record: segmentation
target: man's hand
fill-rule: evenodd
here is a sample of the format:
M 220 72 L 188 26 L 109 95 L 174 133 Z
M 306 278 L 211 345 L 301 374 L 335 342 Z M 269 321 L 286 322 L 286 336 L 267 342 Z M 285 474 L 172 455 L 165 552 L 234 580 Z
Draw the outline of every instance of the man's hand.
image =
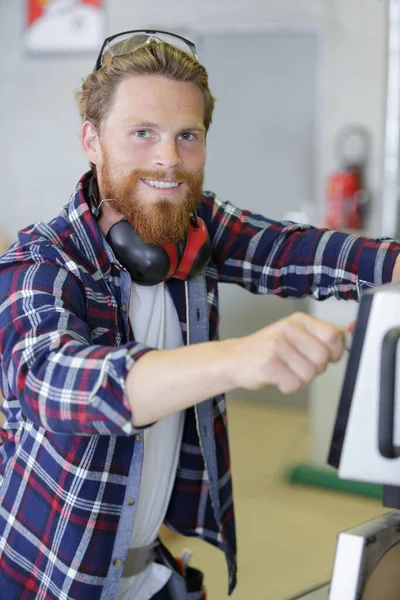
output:
M 393 270 L 392 279 L 393 282 L 400 282 L 400 253 L 395 262 L 395 265 Z
M 294 392 L 310 382 L 320 373 L 324 371 L 329 362 L 337 362 L 342 355 L 345 348 L 345 342 L 344 329 L 332 325 L 303 313 L 296 313 L 253 334 L 237 340 L 238 359 L 236 372 L 236 386 L 252 390 L 259 389 L 270 384 L 276 385 L 280 391 L 286 394 Z

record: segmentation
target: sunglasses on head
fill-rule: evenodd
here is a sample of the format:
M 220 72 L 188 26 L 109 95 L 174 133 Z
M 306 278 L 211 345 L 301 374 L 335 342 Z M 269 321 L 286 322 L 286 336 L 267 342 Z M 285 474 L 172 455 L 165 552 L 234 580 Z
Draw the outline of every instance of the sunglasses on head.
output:
M 131 30 L 112 35 L 105 39 L 97 59 L 95 67 L 95 72 L 101 68 L 115 56 L 120 56 L 128 54 L 147 44 L 154 42 L 157 43 L 167 43 L 174 46 L 190 55 L 193 59 L 198 60 L 195 44 L 189 40 L 176 34 L 168 32 L 155 30 Z

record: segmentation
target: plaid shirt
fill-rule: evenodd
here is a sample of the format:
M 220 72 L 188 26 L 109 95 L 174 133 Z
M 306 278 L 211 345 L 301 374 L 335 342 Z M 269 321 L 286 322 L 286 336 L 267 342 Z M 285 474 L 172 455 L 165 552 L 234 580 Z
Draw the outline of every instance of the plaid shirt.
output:
M 130 368 L 150 349 L 134 340 L 128 317 L 130 275 L 117 262 L 100 232 L 85 196 L 88 178 L 85 174 L 63 212 L 49 224 L 39 223 L 20 232 L 18 241 L 0 259 L 0 321 L 1 383 L 5 421 L 1 430 L 0 463 L 0 591 L 7 600 L 90 598 L 113 598 L 118 584 L 134 521 L 143 453 L 142 433 L 131 424 L 131 413 L 125 392 L 125 379 Z M 366 239 L 294 224 L 274 222 L 216 199 L 214 194 L 205 192 L 199 211 L 208 228 L 212 242 L 212 256 L 206 270 L 209 330 L 209 340 L 217 339 L 218 319 L 218 282 L 236 283 L 256 294 L 272 293 L 293 298 L 310 295 L 321 300 L 330 296 L 357 300 L 362 286 L 389 282 L 400 247 L 392 241 Z M 227 557 L 230 592 L 236 581 L 236 545 L 225 402 L 223 396 L 212 399 L 214 436 L 210 443 L 215 448 L 218 476 L 215 482 L 207 471 L 199 438 L 194 408 L 187 409 L 180 460 L 166 523 L 181 534 L 197 536 L 221 548 Z M 184 282 L 173 279 L 167 282 L 180 319 L 185 344 L 187 340 L 187 301 Z M 220 503 L 217 511 L 215 505 L 215 493 Z

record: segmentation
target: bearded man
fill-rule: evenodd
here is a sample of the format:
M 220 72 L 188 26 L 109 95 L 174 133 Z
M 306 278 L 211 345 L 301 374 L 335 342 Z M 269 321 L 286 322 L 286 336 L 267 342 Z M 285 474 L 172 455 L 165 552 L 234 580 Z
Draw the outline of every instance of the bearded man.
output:
M 222 549 L 227 560 L 230 594 L 236 584 L 236 545 L 227 424 L 224 394 L 236 388 L 256 389 L 273 384 L 287 394 L 310 382 L 329 362 L 339 360 L 345 346 L 341 329 L 299 313 L 238 339 L 218 340 L 218 282 L 236 283 L 254 293 L 298 297 L 358 299 L 363 285 L 384 283 L 399 278 L 399 245 L 392 241 L 366 239 L 300 225 L 275 222 L 222 201 L 202 189 L 206 152 L 206 138 L 215 105 L 204 67 L 198 61 L 193 43 L 171 33 L 130 31 L 106 39 L 93 72 L 85 79 L 77 98 L 82 119 L 81 146 L 92 167 L 79 182 L 68 204 L 50 224 L 38 223 L 21 231 L 17 241 L 0 259 L 0 313 L 1 391 L 4 397 L 0 455 L 0 590 L 10 600 L 49 599 L 185 600 L 205 597 L 201 572 L 173 559 L 158 537 L 162 523 L 184 535 L 197 536 Z

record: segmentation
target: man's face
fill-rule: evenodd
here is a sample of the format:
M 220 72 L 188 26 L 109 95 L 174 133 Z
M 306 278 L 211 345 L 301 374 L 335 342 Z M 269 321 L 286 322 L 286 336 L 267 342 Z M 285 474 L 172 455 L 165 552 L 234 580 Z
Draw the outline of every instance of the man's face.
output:
M 190 217 L 201 198 L 205 158 L 204 100 L 201 91 L 192 83 L 173 81 L 160 76 L 131 76 L 119 84 L 110 114 L 104 123 L 100 136 L 101 150 L 97 168 L 101 197 L 116 199 L 115 208 L 127 218 L 146 242 L 157 244 L 170 240 L 177 242 L 183 238 L 187 230 Z

